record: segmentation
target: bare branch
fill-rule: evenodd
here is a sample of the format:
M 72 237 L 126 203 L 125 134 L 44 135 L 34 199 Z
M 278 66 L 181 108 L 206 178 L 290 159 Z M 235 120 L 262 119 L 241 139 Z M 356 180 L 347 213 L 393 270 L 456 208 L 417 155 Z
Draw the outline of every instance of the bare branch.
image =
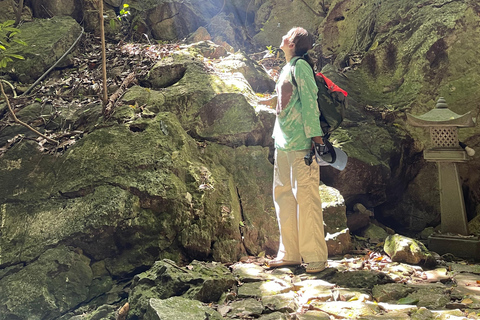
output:
M 122 83 L 117 91 L 113 94 L 111 96 L 108 100 L 108 102 L 104 110 L 104 116 L 107 120 L 110 117 L 113 112 L 114 105 L 117 100 L 123 95 L 125 91 L 130 85 L 132 83 L 136 80 L 136 77 L 135 72 L 131 72 L 122 82 Z
M 1 80 L 0 83 L 0 88 L 1 92 L 5 99 L 9 110 L 15 122 L 27 128 L 43 138 L 52 143 L 57 144 L 58 144 L 58 141 L 52 139 L 46 136 L 35 129 L 26 123 L 25 123 L 17 118 L 11 106 L 8 98 L 4 90 L 4 88 Z

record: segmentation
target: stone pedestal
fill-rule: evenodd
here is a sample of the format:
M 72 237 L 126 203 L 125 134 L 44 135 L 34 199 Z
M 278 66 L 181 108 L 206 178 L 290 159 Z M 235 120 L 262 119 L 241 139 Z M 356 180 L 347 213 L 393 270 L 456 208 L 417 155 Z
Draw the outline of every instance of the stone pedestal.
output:
M 463 194 L 458 173 L 457 164 L 453 162 L 437 162 L 439 173 L 440 196 L 441 214 L 441 229 L 442 233 L 450 233 L 463 235 L 465 236 L 469 234 L 468 230 L 467 219 Z
M 448 253 L 450 253 L 457 257 L 464 258 L 472 258 L 476 260 L 480 260 L 480 241 L 478 236 L 468 236 L 464 237 L 456 236 L 452 236 L 440 234 L 435 234 L 430 236 L 428 240 L 428 246 L 429 250 L 433 251 L 441 255 Z

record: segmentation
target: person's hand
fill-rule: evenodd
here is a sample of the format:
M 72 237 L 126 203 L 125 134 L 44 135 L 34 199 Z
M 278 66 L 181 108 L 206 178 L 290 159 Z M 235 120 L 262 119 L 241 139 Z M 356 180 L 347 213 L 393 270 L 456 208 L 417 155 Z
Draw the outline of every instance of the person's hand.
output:
M 333 162 L 334 157 L 333 159 L 331 152 L 327 145 L 318 143 L 315 142 L 314 144 L 315 154 L 323 160 L 330 163 Z
M 277 104 L 277 100 L 278 96 L 276 95 L 273 96 L 267 99 L 260 99 L 257 104 L 264 105 L 271 108 L 271 109 L 275 109 Z
M 313 137 L 312 139 L 315 143 L 320 144 L 324 145 L 322 144 L 324 144 L 322 136 L 315 136 L 317 137 Z

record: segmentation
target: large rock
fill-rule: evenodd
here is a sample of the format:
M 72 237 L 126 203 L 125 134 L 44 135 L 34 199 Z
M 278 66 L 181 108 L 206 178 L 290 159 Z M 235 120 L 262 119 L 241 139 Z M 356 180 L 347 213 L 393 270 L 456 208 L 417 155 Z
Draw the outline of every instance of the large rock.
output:
M 148 310 L 144 318 L 146 320 L 185 320 L 183 319 L 200 320 L 208 319 L 215 320 L 222 320 L 223 318 L 217 311 L 209 307 L 203 305 L 199 302 L 179 297 L 173 297 L 165 300 L 155 299 L 149 299 Z
M 4 225 L 1 242 L 2 252 L 1 265 L 6 266 L 35 259 L 48 247 L 64 241 L 80 247 L 90 256 L 98 260 L 107 259 L 107 268 L 114 274 L 130 273 L 138 266 L 151 264 L 166 250 L 178 257 L 178 245 L 184 248 L 185 254 L 200 258 L 204 258 L 221 250 L 226 250 L 217 254 L 227 260 L 236 260 L 242 251 L 238 226 L 241 220 L 237 191 L 231 177 L 222 165 L 203 163 L 193 159 L 199 155 L 195 142 L 185 134 L 173 114 L 163 113 L 152 119 L 95 131 L 83 139 L 61 158 L 45 157 L 36 151 L 34 145 L 22 144 L 1 158 L 1 174 L 5 179 L 0 192 Z M 28 221 L 28 229 L 22 231 L 25 225 L 19 221 Z M 15 245 L 20 241 L 22 246 Z
M 75 20 L 67 16 L 48 19 L 38 19 L 31 22 L 25 23 L 20 27 L 21 33 L 21 39 L 27 43 L 26 47 L 18 44 L 12 45 L 11 52 L 24 56 L 25 60 L 16 60 L 10 63 L 7 70 L 14 79 L 26 83 L 35 81 L 38 78 L 58 60 L 72 45 L 82 32 L 80 25 Z M 64 67 L 70 64 L 68 55 L 58 65 L 58 67 Z
M 161 261 L 157 261 L 151 269 L 135 276 L 131 289 L 132 289 L 129 298 L 131 316 L 136 316 L 141 318 L 149 308 L 149 301 L 151 298 L 160 299 L 166 299 L 175 296 L 181 296 L 186 299 L 197 300 L 203 302 L 217 302 L 223 293 L 232 288 L 236 281 L 232 273 L 225 267 L 218 263 L 203 263 L 195 261 L 185 268 L 180 268 L 172 261 L 166 259 Z
M 40 0 L 36 1 L 33 1 L 32 5 L 33 9 L 34 16 L 40 18 L 51 18 L 57 16 L 68 16 L 75 17 L 76 14 L 82 16 L 78 14 L 81 7 L 80 1 L 72 0 Z
M 378 207 L 376 212 L 383 221 L 388 222 L 391 226 L 395 226 L 396 232 L 419 232 L 426 227 L 431 225 L 435 226 L 440 224 L 440 194 L 438 180 L 438 170 L 435 163 L 422 163 L 422 167 L 416 169 L 414 164 L 409 168 L 405 168 L 405 173 L 409 175 L 412 169 L 415 172 L 419 171 L 413 179 L 409 181 L 408 185 L 400 186 L 391 190 L 398 190 L 398 194 L 402 194 L 400 188 L 406 188 L 405 192 L 395 201 L 388 202 Z
M 90 290 L 92 283 L 93 275 L 89 260 L 80 250 L 59 245 L 57 248 L 49 249 L 42 254 L 37 260 L 30 263 L 18 272 L 0 278 L 0 298 L 3 302 L 0 306 L 0 320 L 21 319 L 52 319 L 85 301 L 92 298 Z
M 119 106 L 112 117 L 112 126 L 101 128 L 90 127 L 92 131 L 68 149 L 66 153 L 57 157 L 40 153 L 34 141 L 25 141 L 10 149 L 0 160 L 0 174 L 4 182 L 0 188 L 0 206 L 3 224 L 0 245 L 2 252 L 0 266 L 14 274 L 23 269 L 14 267 L 34 261 L 48 249 L 63 244 L 74 246 L 96 261 L 97 271 L 101 269 L 97 280 L 87 285 L 89 292 L 98 296 L 110 290 L 112 277 L 127 277 L 151 265 L 158 259 L 169 258 L 177 262 L 195 259 L 212 259 L 224 262 L 235 261 L 247 252 L 257 254 L 265 251 L 273 255 L 278 244 L 278 233 L 271 197 L 272 167 L 269 148 L 262 147 L 271 145 L 270 133 L 275 114 L 266 109 L 256 109 L 247 101 L 254 101 L 254 94 L 246 81 L 224 79 L 206 72 L 197 58 L 185 52 L 186 59 L 175 57 L 180 65 L 186 61 L 184 74 L 174 84 L 160 90 L 134 87 L 124 96 L 124 101 L 144 107 L 135 109 L 126 104 Z M 201 120 L 206 118 L 205 110 L 217 110 L 225 110 L 226 117 L 213 119 L 213 132 Z M 40 112 L 38 106 L 33 104 L 18 114 L 24 119 L 35 118 Z M 82 121 L 71 112 L 61 116 L 75 127 Z M 186 131 L 203 133 L 211 141 L 195 141 Z M 225 103 L 220 103 L 225 97 L 244 104 L 237 110 Z M 241 111 L 250 114 L 251 124 L 234 115 Z M 5 129 L 0 139 L 11 139 L 11 135 Z M 215 121 L 221 121 L 229 131 L 215 126 Z M 251 131 L 235 123 L 239 118 Z M 246 94 L 230 92 L 242 88 Z M 217 145 L 218 141 L 236 147 Z M 96 303 L 105 304 L 105 299 L 99 299 Z M 96 108 L 97 118 L 100 109 Z
M 214 42 L 218 43 L 225 42 L 232 46 L 236 48 L 241 48 L 250 47 L 251 44 L 245 33 L 243 26 L 238 26 L 243 23 L 243 18 L 239 18 L 238 12 L 231 12 L 227 14 L 222 12 L 212 18 L 209 23 L 207 27 L 209 31 L 214 37 Z M 239 10 L 243 10 L 243 8 Z
M 325 234 L 328 250 L 328 254 L 331 256 L 339 255 L 347 253 L 351 248 L 351 238 L 349 230 L 347 226 L 346 207 L 344 199 L 338 190 L 328 186 L 321 184 L 319 188 L 320 196 L 322 200 L 322 205 Z
M 339 171 L 330 167 L 322 167 L 322 182 L 339 190 L 342 195 L 345 199 L 346 204 L 352 206 L 359 201 L 369 207 L 374 207 L 386 202 L 388 198 L 387 191 L 387 187 L 391 178 L 391 169 L 389 164 L 390 158 L 397 148 L 393 139 L 393 134 L 386 128 L 377 126 L 373 123 L 361 123 L 355 126 L 337 129 L 334 134 L 331 140 L 336 144 L 340 145 L 349 157 L 347 165 L 344 171 Z M 381 141 L 381 143 L 376 143 L 376 141 Z
M 243 74 L 245 78 L 249 83 L 255 92 L 273 92 L 275 87 L 275 83 L 268 75 L 262 67 L 252 60 L 243 54 L 239 52 L 230 55 L 223 60 L 218 63 L 218 67 L 223 71 L 228 72 L 239 72 Z
M 142 4 L 142 7 L 148 6 L 146 12 L 146 23 L 151 29 L 152 34 L 155 39 L 164 40 L 173 40 L 185 38 L 196 30 L 201 26 L 206 24 L 206 19 L 213 14 L 213 4 L 209 1 L 204 1 L 200 7 L 192 3 L 195 1 L 166 1 L 158 0 Z
M 0 23 L 2 23 L 8 20 L 15 20 L 16 18 L 16 11 L 17 5 L 14 0 L 2 0 L 4 1 L 0 1 Z M 32 19 L 32 13 L 29 7 L 25 5 L 22 11 L 21 20 L 26 21 L 31 21 Z
M 244 146 L 232 149 L 216 144 L 208 144 L 205 150 L 205 155 L 211 157 L 212 161 L 221 163 L 233 176 L 241 204 L 241 211 L 243 219 L 242 225 L 239 226 L 244 240 L 244 244 L 248 253 L 256 255 L 263 251 L 271 255 L 276 253 L 278 249 L 279 231 L 272 199 L 273 166 L 268 160 L 269 149 L 252 146 L 248 147 Z
M 385 241 L 384 248 L 385 252 L 391 257 L 392 261 L 409 263 L 410 264 L 420 264 L 428 266 L 432 266 L 436 264 L 435 259 L 433 256 L 422 243 L 416 240 L 396 234 L 387 237 Z
M 206 72 L 203 63 L 203 59 L 200 55 L 203 46 L 199 43 L 194 45 L 186 46 L 179 52 L 158 62 L 150 71 L 146 77 L 140 81 L 143 86 L 150 87 L 155 90 L 133 86 L 123 97 L 123 101 L 133 104 L 144 105 L 149 112 L 169 111 L 176 114 L 185 130 L 195 137 L 231 146 L 252 145 L 272 146 L 271 134 L 275 116 L 273 110 L 265 108 L 254 108 L 257 99 L 249 83 L 239 71 L 233 76 L 225 77 L 221 71 L 227 68 L 225 63 L 217 62 L 211 64 L 217 72 Z M 241 70 L 247 74 L 267 74 L 258 70 L 252 65 Z M 234 56 L 238 58 L 228 60 L 230 65 L 236 65 L 240 63 L 243 56 Z
M 333 16 L 341 12 L 345 18 L 345 23 L 338 24 L 337 32 L 358 33 L 358 28 L 362 28 L 364 38 L 362 43 L 355 38 L 336 38 L 333 32 L 324 34 L 329 44 L 342 42 L 341 47 L 352 45 L 356 41 L 357 48 L 367 53 L 361 64 L 361 72 L 367 81 L 363 96 L 371 101 L 386 102 L 396 107 L 402 107 L 411 104 L 414 114 L 425 110 L 426 102 L 436 101 L 437 96 L 431 94 L 445 95 L 456 112 L 463 113 L 470 110 L 466 100 L 478 98 L 478 93 L 468 97 L 464 92 L 473 90 L 473 79 L 468 79 L 471 75 L 476 78 L 475 72 L 465 72 L 461 70 L 471 70 L 469 59 L 479 54 L 479 49 L 470 46 L 467 39 L 479 35 L 476 28 L 468 27 L 460 32 L 456 27 L 457 23 L 470 25 L 470 21 L 478 21 L 478 8 L 466 2 L 434 3 L 419 6 L 415 1 L 402 2 L 388 1 L 380 6 L 373 4 L 361 8 L 362 14 L 353 16 L 345 10 L 347 4 L 350 8 L 360 6 L 360 2 L 354 0 L 337 6 L 329 13 Z M 406 25 L 418 25 L 422 28 L 411 28 L 409 33 L 398 32 Z M 368 24 L 374 28 L 368 35 Z M 440 33 L 434 32 L 440 28 L 445 31 Z M 428 89 L 434 87 L 434 92 Z M 373 12 L 375 16 L 368 16 Z

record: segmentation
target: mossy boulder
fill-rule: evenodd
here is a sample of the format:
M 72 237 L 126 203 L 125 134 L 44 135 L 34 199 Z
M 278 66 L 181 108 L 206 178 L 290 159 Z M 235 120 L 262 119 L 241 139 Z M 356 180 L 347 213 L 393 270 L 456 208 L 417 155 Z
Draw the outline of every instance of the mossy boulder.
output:
M 373 123 L 359 123 L 357 126 L 347 127 L 337 129 L 331 139 L 332 143 L 339 145 L 347 153 L 349 158 L 345 171 L 340 171 L 327 167 L 322 167 L 322 171 L 321 180 L 326 184 L 339 190 L 348 205 L 352 205 L 358 202 L 365 203 L 368 207 L 373 207 L 383 203 L 387 200 L 386 188 L 391 178 L 390 157 L 395 153 L 396 147 L 393 134 L 383 127 L 377 126 Z
M 1 159 L 1 173 L 7 183 L 2 185 L 0 195 L 3 200 L 2 211 L 4 224 L 2 242 L 2 266 L 34 259 L 48 247 L 66 241 L 81 247 L 96 260 L 109 259 L 106 266 L 114 273 L 132 272 L 138 265 L 153 263 L 153 259 L 166 249 L 176 251 L 178 244 L 195 257 L 206 257 L 212 254 L 213 242 L 221 243 L 217 236 L 227 241 L 236 240 L 235 245 L 229 245 L 229 255 L 221 254 L 225 259 L 235 260 L 242 250 L 238 245 L 240 212 L 237 193 L 232 178 L 222 165 L 202 162 L 196 142 L 184 133 L 176 118 L 170 113 L 161 113 L 155 119 L 141 120 L 135 123 L 97 130 L 82 139 L 64 155 L 58 158 L 41 155 L 32 144 L 20 144 Z M 28 235 L 20 231 L 25 227 L 21 220 L 28 221 Z M 19 240 L 24 244 L 20 249 L 16 244 Z M 144 131 L 130 130 L 141 126 Z
M 89 288 L 92 283 L 93 275 L 90 266 L 90 259 L 83 255 L 81 250 L 62 246 L 46 250 L 37 260 L 30 263 L 17 273 L 8 275 L 0 279 L 0 297 L 3 302 L 0 307 L 0 320 L 19 319 L 52 319 L 73 308 L 83 302 L 92 298 Z
M 236 282 L 236 281 L 231 271 L 219 263 L 203 263 L 198 261 L 194 261 L 185 268 L 180 268 L 172 260 L 163 260 L 157 261 L 151 269 L 135 276 L 132 286 L 132 291 L 129 297 L 130 309 L 131 307 L 130 316 L 137 316 L 141 318 L 147 312 L 150 299 L 167 299 L 174 296 L 180 296 L 184 298 L 204 302 L 217 302 L 225 291 L 230 289 Z
M 197 301 L 187 299 L 180 297 L 173 297 L 165 300 L 155 299 L 149 299 L 148 309 L 144 319 L 147 320 L 157 320 L 170 319 L 174 320 L 193 319 L 203 319 L 207 316 L 207 319 L 218 320 L 224 319 L 223 318 L 220 313 L 213 309 L 204 305 Z
M 420 264 L 425 265 L 429 267 L 434 266 L 436 263 L 435 259 L 425 246 L 424 244 L 414 239 L 409 238 L 398 234 L 387 236 L 385 241 L 384 248 L 385 252 L 391 257 L 392 261 L 397 262 L 401 262 L 418 265 Z
M 274 120 L 274 113 L 254 109 L 257 99 L 251 85 L 242 73 L 231 74 L 224 76 L 225 71 L 230 71 L 232 67 L 240 63 L 243 56 L 232 55 L 226 62 L 216 61 L 209 64 L 213 70 L 209 72 L 204 66 L 203 56 L 199 55 L 199 43 L 183 47 L 178 52 L 158 62 L 140 82 L 143 87 L 137 86 L 130 88 L 122 98 L 124 102 L 134 106 L 142 106 L 144 112 L 156 113 L 168 111 L 176 114 L 184 129 L 192 134 L 224 144 L 255 144 L 267 145 L 265 141 L 272 142 L 264 136 L 270 135 Z M 249 77 L 257 81 L 260 75 L 267 76 L 264 71 L 258 71 L 252 62 L 251 66 L 245 67 L 242 71 L 247 75 L 258 75 Z M 254 142 L 246 134 L 253 130 Z M 264 116 L 265 112 L 272 116 Z
M 269 92 L 273 92 L 275 88 L 275 83 L 265 71 L 265 70 L 254 61 L 244 54 L 239 52 L 228 56 L 223 61 L 219 61 L 217 65 L 219 69 L 225 72 L 239 72 L 243 75 L 250 85 L 255 92 L 262 92 L 260 93 Z
M 80 25 L 72 18 L 67 16 L 61 16 L 50 19 L 40 19 L 25 23 L 20 27 L 21 33 L 21 39 L 26 42 L 26 46 L 16 44 L 12 45 L 10 52 L 23 56 L 25 60 L 16 60 L 12 62 L 8 66 L 7 72 L 16 80 L 26 83 L 33 82 L 38 78 L 58 60 L 72 45 L 82 32 Z M 65 67 L 71 63 L 68 56 L 58 64 L 58 67 Z
M 344 199 L 340 192 L 334 188 L 321 184 L 319 188 L 319 191 L 322 202 L 322 206 L 324 225 L 325 238 L 327 243 L 328 251 L 329 256 L 344 254 L 350 251 L 351 247 L 351 239 L 350 232 L 347 226 L 346 207 Z
M 18 143 L 0 159 L 0 173 L 4 182 L 0 188 L 2 229 L 0 266 L 6 270 L 1 276 L 7 279 L 7 275 L 32 271 L 26 268 L 18 269 L 15 265 L 32 263 L 47 250 L 65 244 L 76 248 L 91 259 L 94 281 L 84 283 L 90 296 L 99 296 L 113 285 L 111 277 L 127 277 L 163 258 L 168 258 L 177 262 L 193 259 L 213 259 L 224 262 L 235 261 L 248 250 L 254 253 L 265 251 L 273 254 L 278 244 L 278 232 L 271 198 L 272 164 L 268 161 L 269 149 L 259 146 L 232 148 L 211 143 L 198 143 L 187 135 L 174 114 L 167 112 L 160 112 L 153 117 L 142 118 L 93 131 L 70 147 L 66 153 L 57 157 L 41 153 L 33 142 Z M 25 310 L 35 309 L 35 301 L 25 301 Z
M 273 166 L 268 159 L 269 152 L 268 148 L 264 148 L 257 146 L 243 146 L 235 148 L 231 148 L 217 144 L 207 144 L 205 151 L 205 156 L 209 157 L 214 162 L 222 164 L 228 171 L 232 173 L 238 192 L 241 206 L 242 218 L 239 225 L 244 241 L 245 247 L 248 253 L 256 255 L 264 251 L 268 254 L 275 254 L 278 249 L 279 234 L 271 191 L 273 180 Z M 257 213 L 262 211 L 262 216 Z

